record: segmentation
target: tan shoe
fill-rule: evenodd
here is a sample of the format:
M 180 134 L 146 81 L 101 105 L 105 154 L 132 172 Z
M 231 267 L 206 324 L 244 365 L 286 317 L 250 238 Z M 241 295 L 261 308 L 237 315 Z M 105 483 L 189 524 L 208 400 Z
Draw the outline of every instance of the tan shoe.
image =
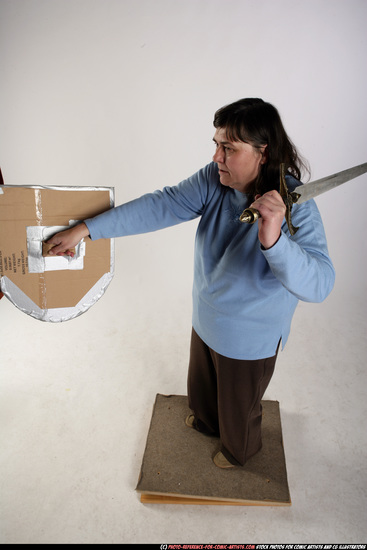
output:
M 191 427 L 189 428 L 194 428 L 195 415 L 191 414 L 186 417 L 185 422 L 186 426 Z
M 235 466 L 228 461 L 221 451 L 220 451 L 214 456 L 213 460 L 214 464 L 218 467 L 223 469 L 234 468 Z

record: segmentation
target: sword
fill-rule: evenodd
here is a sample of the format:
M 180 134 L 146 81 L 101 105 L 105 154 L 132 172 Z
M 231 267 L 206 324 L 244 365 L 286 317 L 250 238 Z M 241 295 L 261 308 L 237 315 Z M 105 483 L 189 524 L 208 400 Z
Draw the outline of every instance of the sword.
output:
M 286 206 L 286 221 L 291 235 L 294 235 L 299 228 L 293 226 L 291 218 L 291 212 L 293 204 L 300 204 L 309 200 L 342 184 L 367 172 L 367 162 L 362 164 L 314 181 L 307 184 L 298 186 L 291 192 L 288 190 L 285 179 L 285 163 L 280 164 L 280 194 Z M 242 213 L 239 219 L 244 223 L 248 223 L 252 224 L 261 217 L 258 210 L 251 208 L 247 208 Z

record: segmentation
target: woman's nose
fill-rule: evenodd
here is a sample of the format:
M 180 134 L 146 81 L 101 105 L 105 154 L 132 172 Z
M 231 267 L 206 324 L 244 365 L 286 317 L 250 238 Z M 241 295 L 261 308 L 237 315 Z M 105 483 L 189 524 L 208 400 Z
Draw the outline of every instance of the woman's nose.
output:
M 216 162 L 224 163 L 224 152 L 223 148 L 218 146 L 213 156 L 213 161 Z

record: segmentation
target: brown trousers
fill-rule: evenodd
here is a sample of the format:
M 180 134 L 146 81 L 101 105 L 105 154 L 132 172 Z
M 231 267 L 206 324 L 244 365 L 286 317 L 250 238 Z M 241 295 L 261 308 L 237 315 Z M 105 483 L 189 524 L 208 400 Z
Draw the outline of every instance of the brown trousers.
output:
M 262 407 L 260 402 L 270 381 L 274 371 L 277 353 L 273 357 L 257 360 L 237 360 L 228 358 L 217 353 L 207 346 L 192 329 L 188 378 L 188 390 L 189 406 L 195 416 L 195 429 L 208 435 L 220 437 L 221 451 L 232 464 L 243 465 L 253 455 L 260 450 L 262 445 L 261 434 Z

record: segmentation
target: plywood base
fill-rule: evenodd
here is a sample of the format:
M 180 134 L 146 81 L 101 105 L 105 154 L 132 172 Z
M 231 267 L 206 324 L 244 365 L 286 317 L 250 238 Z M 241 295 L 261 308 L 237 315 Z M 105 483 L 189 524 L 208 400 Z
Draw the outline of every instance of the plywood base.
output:
M 175 497 L 166 495 L 146 494 L 142 493 L 140 499 L 143 504 L 173 504 L 196 505 L 215 505 L 238 506 L 290 506 L 291 502 L 257 501 L 250 500 L 246 501 L 219 500 L 202 498 L 191 498 L 183 496 L 175 496 Z
M 219 438 L 208 437 L 185 425 L 185 418 L 190 412 L 186 396 L 157 394 L 148 435 L 138 483 L 136 489 L 141 495 L 141 503 L 170 504 L 253 506 L 291 506 L 283 445 L 279 406 L 277 401 L 263 401 L 262 449 L 243 466 L 223 470 L 214 465 L 212 458 L 220 448 Z

